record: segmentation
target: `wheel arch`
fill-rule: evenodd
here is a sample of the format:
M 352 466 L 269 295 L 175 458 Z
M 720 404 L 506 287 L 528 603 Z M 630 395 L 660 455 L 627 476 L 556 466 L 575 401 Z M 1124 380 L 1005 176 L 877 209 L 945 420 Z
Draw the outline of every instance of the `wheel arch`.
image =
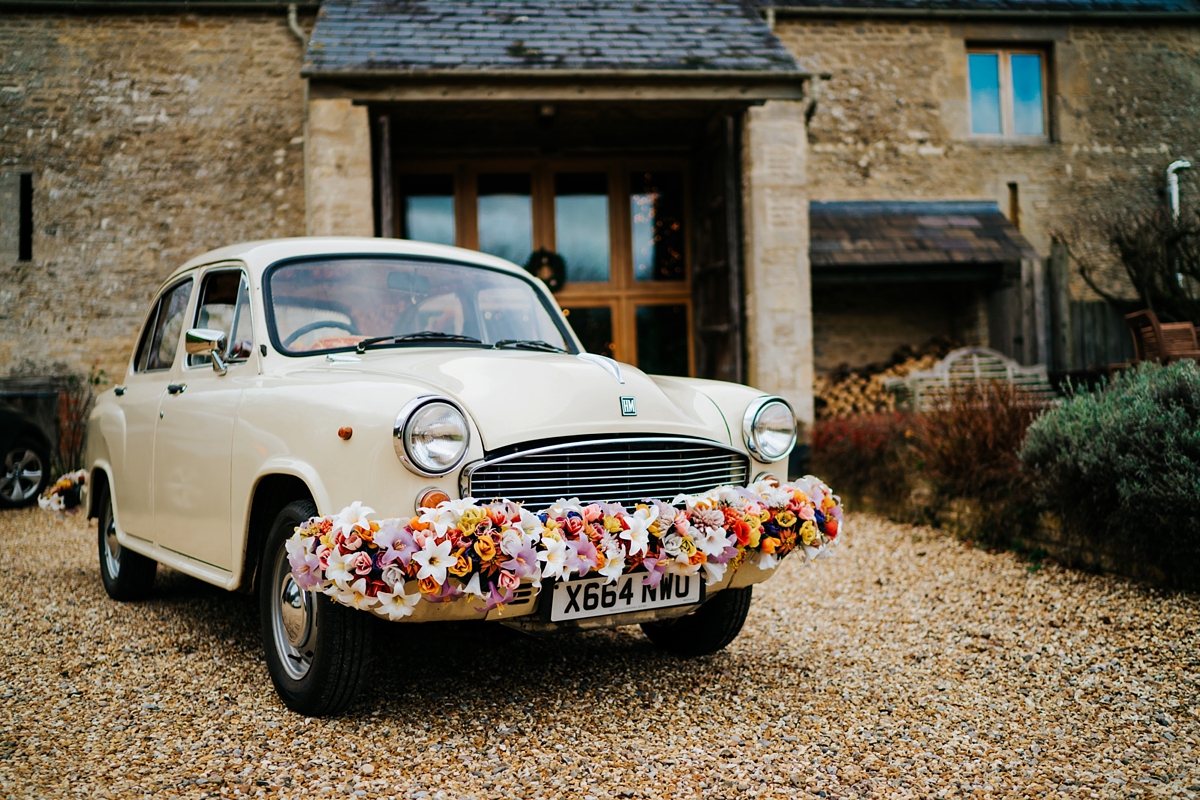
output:
M 304 479 L 292 474 L 272 473 L 261 476 L 254 488 L 248 521 L 243 558 L 242 577 L 238 589 L 250 593 L 256 590 L 262 551 L 272 523 L 282 509 L 290 503 L 299 500 L 315 501 L 315 495 Z
M 98 518 L 100 497 L 107 493 L 112 508 L 114 521 L 119 519 L 117 511 L 116 500 L 111 491 L 113 483 L 109 465 L 103 463 L 95 463 L 88 476 L 87 491 L 88 504 L 87 509 L 87 519 Z

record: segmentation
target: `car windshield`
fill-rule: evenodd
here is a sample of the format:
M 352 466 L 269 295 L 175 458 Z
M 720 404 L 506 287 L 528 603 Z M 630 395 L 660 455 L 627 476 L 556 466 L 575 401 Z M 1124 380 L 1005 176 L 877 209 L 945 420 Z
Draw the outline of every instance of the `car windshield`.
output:
M 268 272 L 266 299 L 272 338 L 283 352 L 295 355 L 351 349 L 361 346 L 490 346 L 515 340 L 544 343 L 554 349 L 575 350 L 555 317 L 531 283 L 501 271 L 443 262 L 410 261 L 393 258 L 343 257 L 285 263 Z

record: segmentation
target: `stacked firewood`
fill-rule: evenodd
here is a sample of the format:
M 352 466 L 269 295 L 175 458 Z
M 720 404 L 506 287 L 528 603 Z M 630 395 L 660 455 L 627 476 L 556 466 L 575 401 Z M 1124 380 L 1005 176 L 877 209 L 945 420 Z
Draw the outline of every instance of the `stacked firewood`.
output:
M 903 378 L 915 371 L 930 369 L 947 354 L 960 345 L 947 337 L 935 337 L 918 348 L 906 345 L 896 350 L 888 361 L 854 368 L 844 364 L 827 374 L 817 376 L 814 381 L 815 409 L 817 419 L 833 419 L 865 414 L 893 412 L 897 409 L 898 396 L 886 387 L 888 378 Z

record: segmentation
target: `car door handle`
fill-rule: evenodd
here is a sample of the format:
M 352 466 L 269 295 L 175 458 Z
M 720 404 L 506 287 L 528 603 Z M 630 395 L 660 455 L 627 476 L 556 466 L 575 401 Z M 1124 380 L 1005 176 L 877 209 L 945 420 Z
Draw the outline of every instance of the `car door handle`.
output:
M 124 396 L 126 392 L 126 387 L 122 385 L 114 386 L 114 395 L 119 397 L 120 396 Z
M 187 386 L 186 384 L 169 384 L 167 388 L 168 393 L 173 395 L 182 394 L 186 390 Z

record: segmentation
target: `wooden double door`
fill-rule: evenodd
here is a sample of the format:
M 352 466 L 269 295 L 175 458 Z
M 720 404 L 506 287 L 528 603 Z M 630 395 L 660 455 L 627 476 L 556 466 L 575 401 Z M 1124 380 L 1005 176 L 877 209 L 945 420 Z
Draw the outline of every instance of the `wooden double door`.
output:
M 394 230 L 403 238 L 456 245 L 493 254 L 523 266 L 532 263 L 535 274 L 560 284 L 554 294 L 587 350 L 633 364 L 650 373 L 688 376 L 696 373 L 690 247 L 692 239 L 687 162 L 683 159 L 507 158 L 408 162 L 395 164 Z

